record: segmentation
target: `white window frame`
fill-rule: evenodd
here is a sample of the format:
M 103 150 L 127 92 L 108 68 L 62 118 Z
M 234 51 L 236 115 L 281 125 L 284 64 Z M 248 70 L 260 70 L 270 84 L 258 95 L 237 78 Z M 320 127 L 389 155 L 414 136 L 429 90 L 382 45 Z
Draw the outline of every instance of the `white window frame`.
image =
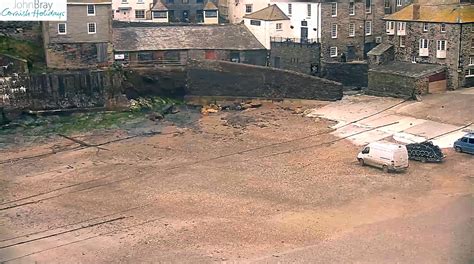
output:
M 474 64 L 474 56 L 469 56 L 469 66 L 473 66 Z
M 406 47 L 406 36 L 399 36 L 399 47 L 403 47 L 402 48 Z
M 331 5 L 331 17 L 337 17 L 338 13 L 337 10 L 337 6 L 338 6 L 337 2 L 332 2 L 330 3 Z
M 397 5 L 398 7 L 402 6 L 402 0 L 397 0 Z
M 466 77 L 474 77 L 474 68 L 469 68 L 471 69 L 468 69 Z
M 446 54 L 447 46 L 448 42 L 445 40 L 437 40 L 437 48 L 436 57 L 441 59 L 445 59 L 446 58 Z
M 336 38 L 338 37 L 338 24 L 334 23 L 332 24 L 331 25 L 331 38 L 335 39 Z
M 58 23 L 57 27 L 58 35 L 66 35 L 67 33 L 67 23 Z M 60 32 L 60 25 L 64 25 L 64 32 Z
M 145 3 L 144 0 L 137 0 L 137 4 L 144 4 Z
M 372 1 L 370 0 L 365 0 L 365 1 L 369 1 L 369 5 L 367 8 L 367 3 L 365 2 L 365 11 L 367 14 L 371 14 L 372 12 Z
M 311 4 L 307 4 L 307 17 L 310 18 L 311 18 L 312 12 L 312 5 Z
M 88 34 L 96 34 L 97 32 L 97 23 L 93 22 L 94 23 L 87 23 L 87 30 Z M 92 25 L 94 25 L 94 32 L 91 32 L 90 29 L 90 25 L 94 24 Z
M 397 22 L 397 35 L 402 36 L 406 35 L 406 22 Z
M 387 21 L 386 24 L 386 31 L 387 35 L 394 35 L 395 33 L 395 22 L 393 21 Z
M 349 23 L 349 37 L 355 37 L 355 23 Z
M 288 3 L 288 16 L 291 16 L 292 14 L 292 3 Z
M 96 6 L 93 4 L 89 4 L 85 7 L 87 8 L 86 12 L 87 10 L 87 16 L 95 16 L 96 14 Z M 91 7 L 93 7 L 93 11 L 94 11 L 93 13 L 89 13 L 89 7 L 93 6 Z
M 365 35 L 368 36 L 372 35 L 372 21 L 365 21 L 364 32 L 365 30 Z M 369 29 L 369 31 L 366 30 Z
M 336 47 L 330 47 L 330 53 L 329 51 L 330 57 L 335 58 L 333 57 L 338 57 L 338 48 Z
M 355 14 L 355 2 L 350 2 L 349 5 L 349 14 L 350 16 L 354 16 Z
M 429 24 L 427 23 L 423 23 L 422 27 L 423 25 L 423 32 L 427 32 L 429 27 Z
M 445 33 L 446 31 L 446 24 L 445 23 L 441 23 L 440 26 L 440 32 Z
M 429 39 L 426 39 L 420 38 L 419 43 L 419 56 L 424 57 L 425 57 L 429 56 Z

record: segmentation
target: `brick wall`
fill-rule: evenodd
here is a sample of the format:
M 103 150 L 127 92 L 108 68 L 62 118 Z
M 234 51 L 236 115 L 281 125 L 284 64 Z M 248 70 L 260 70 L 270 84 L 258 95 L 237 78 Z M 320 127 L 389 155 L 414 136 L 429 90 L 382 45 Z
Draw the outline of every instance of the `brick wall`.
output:
M 187 69 L 187 87 L 186 94 L 194 96 L 222 96 L 245 97 L 280 98 L 317 99 L 318 100 L 338 100 L 342 98 L 342 84 L 313 76 L 296 72 L 266 67 L 219 61 L 189 61 Z
M 289 42 L 271 42 L 271 47 L 270 66 L 288 70 L 290 70 L 307 74 L 311 74 L 311 65 L 315 66 L 319 69 L 321 69 L 320 62 L 320 43 L 304 44 Z M 279 65 L 275 65 L 279 59 Z

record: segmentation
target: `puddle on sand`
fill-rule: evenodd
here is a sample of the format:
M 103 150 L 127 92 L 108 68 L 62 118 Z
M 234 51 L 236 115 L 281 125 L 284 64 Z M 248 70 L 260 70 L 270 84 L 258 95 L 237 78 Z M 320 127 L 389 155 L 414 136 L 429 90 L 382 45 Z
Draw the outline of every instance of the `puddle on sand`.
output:
M 108 111 L 100 112 L 73 113 L 37 116 L 24 114 L 6 126 L 0 129 L 0 149 L 22 145 L 39 144 L 47 142 L 52 139 L 58 137 L 58 134 L 70 135 L 84 133 L 100 133 L 104 131 L 122 131 L 130 135 L 137 135 L 147 133 L 160 132 L 164 126 L 173 125 L 180 127 L 186 127 L 195 125 L 200 116 L 199 109 L 185 105 L 180 102 L 166 99 L 155 99 L 151 98 L 146 106 L 133 107 L 131 111 L 115 112 Z M 163 120 L 156 120 L 150 117 L 155 113 L 161 113 L 169 104 L 173 104 L 178 113 L 170 114 L 166 114 Z

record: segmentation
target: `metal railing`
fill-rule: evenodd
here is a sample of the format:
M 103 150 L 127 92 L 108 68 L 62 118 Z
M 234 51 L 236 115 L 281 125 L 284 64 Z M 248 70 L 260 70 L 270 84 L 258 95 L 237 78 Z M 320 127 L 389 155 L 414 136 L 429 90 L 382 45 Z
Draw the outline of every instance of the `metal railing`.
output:
M 272 37 L 270 38 L 271 42 L 282 43 L 287 43 L 306 44 L 310 44 L 319 43 L 319 39 L 315 39 L 299 38 L 292 38 L 276 37 Z

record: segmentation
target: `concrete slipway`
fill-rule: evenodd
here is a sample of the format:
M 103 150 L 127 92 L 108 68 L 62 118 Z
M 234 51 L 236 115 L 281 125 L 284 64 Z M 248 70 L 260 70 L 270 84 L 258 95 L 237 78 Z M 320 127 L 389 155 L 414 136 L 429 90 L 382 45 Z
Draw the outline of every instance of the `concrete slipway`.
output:
M 430 138 L 436 144 L 443 148 L 450 148 L 456 140 L 465 134 L 464 129 L 474 129 L 474 87 L 460 90 L 424 96 L 421 101 L 403 101 L 402 99 L 377 97 L 361 95 L 345 96 L 342 100 L 318 109 L 311 110 L 306 116 L 311 117 L 320 117 L 336 121 L 335 130 L 333 134 L 339 137 L 348 137 L 354 144 L 363 145 L 382 139 L 404 143 L 422 142 Z M 395 122 L 399 123 L 375 129 L 377 127 Z M 364 133 L 359 133 L 367 130 L 371 130 Z

